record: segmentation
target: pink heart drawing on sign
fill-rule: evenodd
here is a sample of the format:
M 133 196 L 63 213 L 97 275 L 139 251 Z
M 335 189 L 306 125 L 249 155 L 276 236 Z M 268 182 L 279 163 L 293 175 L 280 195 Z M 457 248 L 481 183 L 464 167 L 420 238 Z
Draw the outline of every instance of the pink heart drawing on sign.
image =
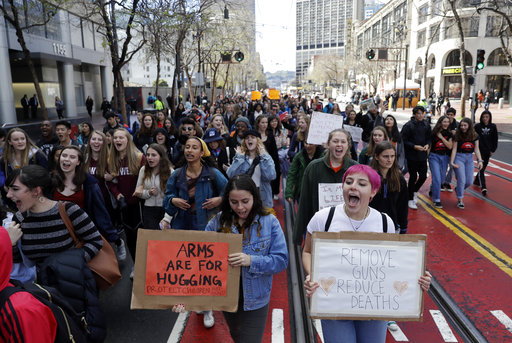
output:
M 400 296 L 405 292 L 408 287 L 408 282 L 406 281 L 395 281 L 393 285 L 395 289 Z
M 328 295 L 329 290 L 336 281 L 335 277 L 330 277 L 328 278 L 320 278 L 319 283 L 320 281 L 320 286 L 323 290 L 327 297 Z

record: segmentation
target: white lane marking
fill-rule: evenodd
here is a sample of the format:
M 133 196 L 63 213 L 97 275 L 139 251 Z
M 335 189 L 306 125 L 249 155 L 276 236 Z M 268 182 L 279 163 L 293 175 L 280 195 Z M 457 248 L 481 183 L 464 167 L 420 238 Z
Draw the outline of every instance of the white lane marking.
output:
M 273 309 L 272 312 L 272 337 L 271 342 L 274 343 L 284 343 L 284 319 L 283 310 L 281 309 Z
M 189 310 L 186 312 L 180 313 L 177 318 L 172 331 L 168 339 L 167 343 L 173 343 L 180 342 L 190 314 Z
M 317 319 L 318 320 L 314 320 L 314 325 L 315 327 L 321 342 L 324 342 L 323 332 L 321 324 L 321 321 Z
M 510 173 L 512 174 L 512 170 L 509 170 L 502 167 L 491 162 L 487 165 L 490 167 Z
M 442 311 L 436 310 L 430 310 L 430 313 L 442 336 L 445 342 L 458 342 L 449 325 L 444 317 L 441 312 Z
M 507 316 L 502 310 L 493 310 L 495 311 L 490 311 L 505 327 L 508 331 L 512 332 L 512 319 Z
M 509 166 L 512 167 L 512 164 L 499 160 L 493 158 L 489 159 L 492 161 L 496 161 L 496 162 L 504 164 Z
M 388 329 L 389 333 L 391 333 L 391 334 L 395 340 L 395 341 L 402 342 L 408 342 L 408 339 L 403 332 L 399 326 L 398 325 L 398 329 L 394 331 Z

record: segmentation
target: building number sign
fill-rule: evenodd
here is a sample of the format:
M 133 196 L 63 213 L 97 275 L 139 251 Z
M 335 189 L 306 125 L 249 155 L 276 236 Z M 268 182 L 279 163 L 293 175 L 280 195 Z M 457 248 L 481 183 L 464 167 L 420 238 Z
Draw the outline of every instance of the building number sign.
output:
M 64 44 L 53 43 L 53 49 L 54 53 L 58 55 L 62 55 L 65 56 L 66 54 L 66 45 Z

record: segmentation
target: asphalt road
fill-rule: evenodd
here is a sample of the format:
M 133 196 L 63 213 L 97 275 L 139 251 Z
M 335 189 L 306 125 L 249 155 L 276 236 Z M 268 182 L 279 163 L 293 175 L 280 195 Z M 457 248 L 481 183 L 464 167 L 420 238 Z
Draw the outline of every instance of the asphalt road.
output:
M 130 257 L 126 257 L 128 258 L 120 265 L 123 277 L 121 281 L 111 289 L 101 292 L 100 297 L 101 306 L 107 319 L 107 334 L 106 343 L 138 343 L 142 342 L 151 343 L 167 343 L 177 317 L 177 315 L 170 310 L 130 310 L 130 306 L 132 289 L 132 282 L 129 277 L 131 270 L 132 263 Z

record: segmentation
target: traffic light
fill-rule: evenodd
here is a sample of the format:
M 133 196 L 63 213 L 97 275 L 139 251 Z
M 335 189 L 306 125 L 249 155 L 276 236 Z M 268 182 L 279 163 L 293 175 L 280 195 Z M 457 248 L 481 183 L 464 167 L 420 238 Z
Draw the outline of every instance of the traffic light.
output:
M 476 64 L 476 69 L 478 70 L 482 70 L 485 66 L 484 62 L 485 60 L 485 50 L 481 49 L 478 49 L 477 51 Z
M 237 51 L 234 55 L 235 60 L 238 62 L 242 62 L 244 58 L 244 54 L 240 51 Z
M 366 52 L 366 56 L 368 60 L 373 60 L 375 57 L 375 53 L 374 49 L 370 49 Z

